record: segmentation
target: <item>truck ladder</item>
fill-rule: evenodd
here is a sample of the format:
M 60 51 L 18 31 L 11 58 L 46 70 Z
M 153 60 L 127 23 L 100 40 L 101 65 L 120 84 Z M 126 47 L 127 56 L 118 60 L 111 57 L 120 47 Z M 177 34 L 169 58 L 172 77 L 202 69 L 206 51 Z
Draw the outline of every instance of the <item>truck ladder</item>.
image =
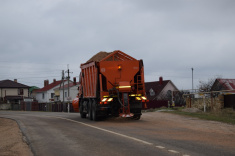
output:
M 143 84 L 141 79 L 141 75 L 137 75 L 137 95 L 139 92 L 139 90 L 143 90 Z

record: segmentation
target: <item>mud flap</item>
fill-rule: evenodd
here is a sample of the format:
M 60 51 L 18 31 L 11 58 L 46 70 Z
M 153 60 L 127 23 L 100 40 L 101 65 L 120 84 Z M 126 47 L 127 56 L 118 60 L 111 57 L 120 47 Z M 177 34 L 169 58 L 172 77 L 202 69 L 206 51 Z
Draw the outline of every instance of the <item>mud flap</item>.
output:
M 120 116 L 123 117 L 132 117 L 135 115 L 132 113 L 130 113 L 130 110 L 129 97 L 128 93 L 123 93 L 122 96 L 123 101 L 121 102 L 123 102 L 122 109 L 122 113 L 120 113 Z

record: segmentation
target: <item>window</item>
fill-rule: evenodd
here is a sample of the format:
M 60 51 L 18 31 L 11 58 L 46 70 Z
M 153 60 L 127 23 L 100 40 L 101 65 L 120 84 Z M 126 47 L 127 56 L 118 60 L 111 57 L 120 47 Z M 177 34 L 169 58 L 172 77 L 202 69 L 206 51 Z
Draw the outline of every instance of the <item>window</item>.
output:
M 42 99 L 44 99 L 44 93 L 42 93 Z
M 155 96 L 155 93 L 153 89 L 152 88 L 148 91 L 150 92 L 150 96 Z
M 51 98 L 54 98 L 54 93 L 51 93 Z
M 21 88 L 22 89 L 18 89 L 18 95 L 23 95 L 24 91 L 23 93 L 24 90 Z
M 67 92 L 66 91 L 64 95 L 65 95 L 66 98 L 67 96 Z

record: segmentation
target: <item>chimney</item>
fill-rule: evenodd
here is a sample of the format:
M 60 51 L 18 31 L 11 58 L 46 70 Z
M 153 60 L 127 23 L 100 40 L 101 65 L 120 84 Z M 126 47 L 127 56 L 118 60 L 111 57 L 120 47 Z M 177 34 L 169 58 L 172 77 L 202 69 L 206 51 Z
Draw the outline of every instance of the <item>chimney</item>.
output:
M 45 88 L 48 84 L 49 86 L 49 80 L 44 80 L 44 86 Z
M 161 77 L 163 76 L 159 77 L 159 82 L 161 86 L 163 83 L 163 77 Z
M 13 81 L 17 83 L 17 79 L 13 79 L 15 80 Z
M 56 83 L 56 79 L 53 79 L 53 83 Z
M 76 85 L 76 77 L 73 77 L 73 84 Z
M 48 86 L 47 85 L 47 80 L 44 80 L 44 87 Z

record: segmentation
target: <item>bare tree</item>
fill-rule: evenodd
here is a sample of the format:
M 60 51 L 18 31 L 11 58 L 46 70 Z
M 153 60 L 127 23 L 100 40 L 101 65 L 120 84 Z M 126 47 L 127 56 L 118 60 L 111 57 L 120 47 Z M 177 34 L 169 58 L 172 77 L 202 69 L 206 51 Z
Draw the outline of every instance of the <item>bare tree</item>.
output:
M 215 78 L 210 78 L 206 81 L 204 81 L 200 80 L 199 82 L 198 89 L 199 87 L 199 92 L 210 92 L 214 83 L 215 83 L 216 79 L 220 79 L 222 77 L 213 77 Z M 220 85 L 221 86 L 217 86 L 217 90 L 220 90 L 222 86 Z
M 183 95 L 187 93 L 187 91 L 177 91 L 176 93 L 175 91 L 174 97 L 175 105 L 178 106 L 185 106 L 186 104 L 185 98 L 183 98 Z

